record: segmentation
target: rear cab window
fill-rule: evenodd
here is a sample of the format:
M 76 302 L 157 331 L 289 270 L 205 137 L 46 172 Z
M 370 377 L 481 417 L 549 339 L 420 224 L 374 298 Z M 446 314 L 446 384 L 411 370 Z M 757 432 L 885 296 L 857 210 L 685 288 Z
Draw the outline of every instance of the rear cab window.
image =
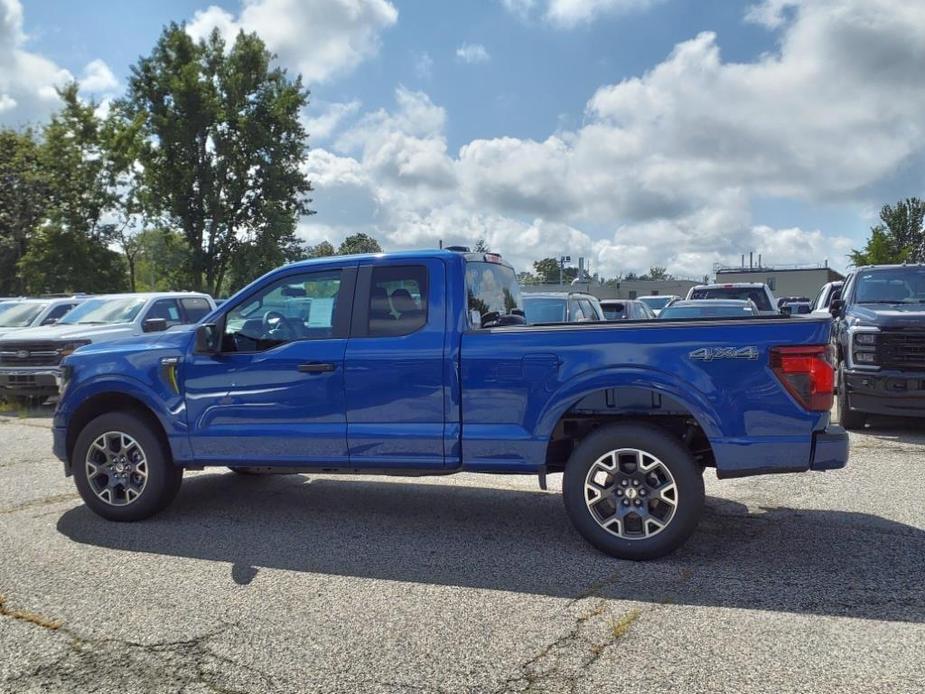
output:
M 518 316 L 522 324 L 524 315 L 524 306 L 518 281 L 513 269 L 504 264 L 484 261 L 468 261 L 466 267 L 467 304 L 471 315 L 476 311 L 480 317 L 482 327 L 503 324 L 505 316 Z

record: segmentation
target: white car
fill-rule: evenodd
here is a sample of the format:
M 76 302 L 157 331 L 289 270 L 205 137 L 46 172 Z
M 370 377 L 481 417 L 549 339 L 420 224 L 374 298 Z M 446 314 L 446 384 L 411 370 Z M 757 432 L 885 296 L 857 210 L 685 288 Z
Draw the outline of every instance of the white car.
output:
M 815 317 L 830 317 L 830 308 L 832 300 L 840 298 L 844 281 L 834 281 L 824 285 L 812 303 L 810 309 L 810 316 Z
M 728 283 L 718 284 L 699 285 L 690 289 L 686 298 L 688 300 L 712 300 L 716 299 L 733 300 L 751 300 L 757 307 L 760 315 L 780 315 L 781 311 L 777 306 L 777 301 L 767 284 L 761 283 Z
M 84 301 L 87 297 L 74 296 L 65 298 L 16 299 L 0 302 L 0 338 L 15 332 L 32 327 L 50 325 L 54 324 L 74 308 Z
M 658 317 L 662 309 L 666 308 L 670 304 L 680 299 L 682 297 L 675 295 L 647 295 L 638 298 L 637 300 L 642 302 L 645 304 L 652 310 L 656 317 Z
M 197 323 L 216 307 L 212 298 L 205 294 L 186 292 L 159 292 L 100 296 L 88 298 L 53 325 L 25 329 L 0 339 L 0 395 L 19 397 L 46 397 L 57 395 L 61 379 L 60 363 L 63 358 L 85 344 L 103 342 L 166 330 L 181 325 Z

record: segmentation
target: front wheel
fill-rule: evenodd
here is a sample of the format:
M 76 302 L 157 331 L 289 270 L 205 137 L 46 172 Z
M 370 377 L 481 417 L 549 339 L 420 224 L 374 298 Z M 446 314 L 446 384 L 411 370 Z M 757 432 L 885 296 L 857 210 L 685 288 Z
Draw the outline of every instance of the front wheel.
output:
M 182 469 L 174 465 L 169 452 L 148 423 L 133 414 L 109 413 L 93 419 L 79 434 L 70 460 L 77 489 L 86 505 L 98 515 L 112 521 L 135 521 L 149 517 L 169 505 L 179 490 L 182 479 Z
M 584 538 L 600 550 L 617 558 L 639 560 L 659 558 L 675 550 L 690 536 L 698 524 L 704 504 L 704 488 L 703 479 L 694 459 L 675 437 L 655 426 L 642 424 L 619 424 L 601 428 L 583 440 L 570 457 L 564 473 L 563 494 L 567 514 L 575 527 Z

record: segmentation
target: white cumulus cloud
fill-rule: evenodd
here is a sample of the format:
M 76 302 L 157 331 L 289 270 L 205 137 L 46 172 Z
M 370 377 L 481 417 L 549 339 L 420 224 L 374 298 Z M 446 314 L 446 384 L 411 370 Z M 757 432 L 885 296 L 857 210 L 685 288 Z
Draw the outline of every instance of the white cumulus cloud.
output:
M 737 263 L 740 254 L 754 249 L 770 263 L 829 262 L 843 268 L 848 250 L 862 242 L 834 229 L 793 226 L 771 229 L 753 211 L 756 199 L 867 207 L 917 192 L 915 173 L 925 167 L 925 5 L 893 0 L 767 0 L 750 8 L 748 17 L 778 31 L 778 49 L 748 62 L 730 62 L 722 56 L 721 37 L 709 32 L 690 37 L 645 73 L 601 88 L 589 95 L 583 126 L 536 140 L 508 136 L 470 141 L 452 152 L 445 137 L 447 112 L 423 93 L 400 88 L 394 106 L 359 117 L 315 163 L 318 215 L 308 220 L 342 236 L 361 228 L 385 239 L 392 248 L 435 244 L 437 240 L 470 244 L 480 236 L 524 267 L 529 260 L 562 252 L 585 256 L 604 274 L 647 270 L 650 265 L 664 265 L 677 274 L 701 277 L 716 263 Z M 328 194 L 334 194 L 340 210 L 363 209 L 369 213 L 335 222 L 325 217 Z M 352 194 L 359 208 L 346 202 Z
M 485 46 L 480 44 L 464 43 L 456 49 L 456 55 L 457 59 L 464 63 L 471 64 L 486 63 L 490 61 L 491 57 Z
M 615 16 L 646 9 L 665 0 L 501 0 L 507 10 L 524 19 L 531 17 L 537 10 L 541 11 L 542 17 L 546 22 L 561 28 L 570 28 L 589 23 L 603 16 Z
M 300 73 L 309 85 L 326 81 L 349 72 L 378 52 L 381 33 L 397 22 L 398 12 L 390 0 L 244 0 L 244 4 L 237 16 L 216 5 L 196 12 L 186 29 L 194 38 L 206 37 L 214 29 L 218 29 L 226 39 L 232 40 L 239 31 L 256 32 L 279 57 L 282 64 Z

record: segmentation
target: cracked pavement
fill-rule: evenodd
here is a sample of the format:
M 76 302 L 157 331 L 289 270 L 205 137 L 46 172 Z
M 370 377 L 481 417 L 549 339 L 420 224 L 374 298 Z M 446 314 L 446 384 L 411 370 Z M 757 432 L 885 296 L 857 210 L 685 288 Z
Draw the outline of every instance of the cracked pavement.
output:
M 540 492 L 533 478 L 470 475 L 417 479 L 305 475 L 253 477 L 216 470 L 188 474 L 175 505 L 155 519 L 135 524 L 109 524 L 86 510 L 52 454 L 47 418 L 0 418 L 0 692 L 488 692 L 891 692 L 925 692 L 925 483 L 920 482 L 925 440 L 920 423 L 875 422 L 875 428 L 852 436 L 852 458 L 846 471 L 719 481 L 707 472 L 707 515 L 688 544 L 670 557 L 643 565 L 613 560 L 588 547 L 568 525 L 553 475 L 550 492 Z

